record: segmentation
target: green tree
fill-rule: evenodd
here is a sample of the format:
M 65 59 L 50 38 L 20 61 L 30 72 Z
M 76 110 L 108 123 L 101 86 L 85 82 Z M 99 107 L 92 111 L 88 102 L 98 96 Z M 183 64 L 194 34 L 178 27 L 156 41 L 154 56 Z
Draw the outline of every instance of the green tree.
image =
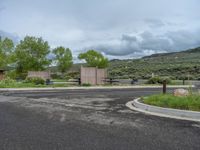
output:
M 12 58 L 14 50 L 14 44 L 12 40 L 8 38 L 4 38 L 3 40 L 0 36 L 0 68 L 4 68 L 8 66 L 12 61 Z
M 70 49 L 68 48 L 60 47 L 58 47 L 54 49 L 53 52 L 55 55 L 55 60 L 56 64 L 58 67 L 59 71 L 61 71 L 63 73 L 67 71 L 72 65 L 73 63 L 72 58 L 72 54 Z
M 18 73 L 27 73 L 27 71 L 40 71 L 45 69 L 51 62 L 47 57 L 47 56 L 50 52 L 50 48 L 47 41 L 45 41 L 41 38 L 32 37 L 30 36 L 26 36 L 23 41 L 22 39 L 18 45 L 17 45 L 15 53 L 16 61 L 16 69 Z
M 90 50 L 84 53 L 79 54 L 78 58 L 80 59 L 84 59 L 87 63 L 89 67 L 93 67 L 104 68 L 108 67 L 108 59 L 106 58 L 100 53 L 94 50 Z

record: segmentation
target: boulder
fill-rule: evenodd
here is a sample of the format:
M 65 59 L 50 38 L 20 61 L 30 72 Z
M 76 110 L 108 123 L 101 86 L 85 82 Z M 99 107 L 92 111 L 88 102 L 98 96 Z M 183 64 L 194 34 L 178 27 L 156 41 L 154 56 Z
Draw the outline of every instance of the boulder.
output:
M 181 96 L 179 97 L 188 96 L 189 95 L 189 91 L 184 89 L 175 89 L 174 92 L 174 96 Z

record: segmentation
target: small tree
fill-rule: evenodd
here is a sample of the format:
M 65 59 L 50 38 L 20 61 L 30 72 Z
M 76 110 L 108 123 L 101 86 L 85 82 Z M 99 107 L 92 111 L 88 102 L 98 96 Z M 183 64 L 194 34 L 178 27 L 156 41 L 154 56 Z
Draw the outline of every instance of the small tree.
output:
M 18 45 L 17 45 L 15 53 L 16 67 L 18 73 L 28 73 L 26 72 L 30 70 L 39 71 L 44 70 L 49 65 L 51 61 L 47 58 L 47 56 L 50 52 L 50 48 L 47 41 L 45 41 L 41 38 L 26 36 L 23 41 L 22 39 Z
M 0 37 L 0 68 L 3 68 L 8 67 L 6 66 L 12 62 L 12 58 L 14 50 L 14 44 L 12 40 L 7 38 L 3 39 Z
M 70 49 L 68 48 L 60 47 L 58 47 L 54 49 L 53 52 L 54 53 L 56 57 L 55 58 L 56 64 L 58 67 L 59 71 L 61 71 L 63 73 L 67 71 L 72 65 L 73 63 L 72 58 L 72 54 Z
M 84 53 L 79 54 L 78 58 L 80 59 L 84 59 L 89 67 L 93 67 L 104 68 L 108 67 L 108 59 L 106 58 L 100 53 L 94 50 L 90 50 Z

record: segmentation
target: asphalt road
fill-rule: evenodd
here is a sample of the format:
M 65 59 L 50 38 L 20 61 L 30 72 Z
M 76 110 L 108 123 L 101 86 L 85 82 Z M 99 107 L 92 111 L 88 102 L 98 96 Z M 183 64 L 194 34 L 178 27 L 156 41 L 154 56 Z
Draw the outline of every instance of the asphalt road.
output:
M 144 114 L 129 110 L 125 105 L 126 102 L 131 100 L 136 97 L 143 96 L 155 93 L 159 93 L 161 89 L 108 89 L 104 90 L 74 90 L 40 91 L 1 92 L 0 97 L 0 150 L 200 150 L 200 123 L 157 117 Z

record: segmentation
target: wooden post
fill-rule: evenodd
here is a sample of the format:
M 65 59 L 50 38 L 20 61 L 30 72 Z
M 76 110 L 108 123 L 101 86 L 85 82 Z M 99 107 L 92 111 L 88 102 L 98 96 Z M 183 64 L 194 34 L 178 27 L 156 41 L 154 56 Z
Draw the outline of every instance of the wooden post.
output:
M 97 70 L 98 72 L 98 67 L 95 67 L 95 85 L 97 85 L 98 76 L 97 78 L 98 74 L 97 76 L 98 73 Z
M 113 81 L 112 77 L 111 79 L 110 77 L 110 83 L 112 86 Z
M 163 83 L 163 94 L 166 94 L 166 80 L 164 80 Z
M 78 85 L 81 85 L 81 78 L 78 78 Z

